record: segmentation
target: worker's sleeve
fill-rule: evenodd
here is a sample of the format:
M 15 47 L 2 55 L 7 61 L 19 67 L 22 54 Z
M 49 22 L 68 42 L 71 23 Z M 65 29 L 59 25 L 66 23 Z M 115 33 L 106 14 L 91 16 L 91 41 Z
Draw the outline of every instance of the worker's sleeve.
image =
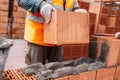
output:
M 18 5 L 19 6 L 23 8 L 28 11 L 35 13 L 38 13 L 39 11 L 40 6 L 43 0 L 16 0 Z
M 76 0 L 75 1 L 75 5 L 74 3 L 73 11 L 76 11 L 74 10 L 79 9 L 78 1 Z

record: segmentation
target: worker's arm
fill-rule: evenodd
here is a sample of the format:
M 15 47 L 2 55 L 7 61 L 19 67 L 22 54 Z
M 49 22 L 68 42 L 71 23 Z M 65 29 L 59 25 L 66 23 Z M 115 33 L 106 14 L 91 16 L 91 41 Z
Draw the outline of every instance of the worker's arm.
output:
M 23 8 L 28 11 L 35 13 L 38 13 L 39 11 L 40 6 L 43 1 L 44 0 L 16 0 L 18 5 L 19 6 Z
M 41 13 L 44 18 L 46 23 L 49 23 L 50 22 L 51 12 L 53 10 L 55 10 L 52 5 L 49 4 L 42 0 L 17 0 L 17 2 L 18 6 L 19 6 L 27 10 L 28 11 L 35 13 Z

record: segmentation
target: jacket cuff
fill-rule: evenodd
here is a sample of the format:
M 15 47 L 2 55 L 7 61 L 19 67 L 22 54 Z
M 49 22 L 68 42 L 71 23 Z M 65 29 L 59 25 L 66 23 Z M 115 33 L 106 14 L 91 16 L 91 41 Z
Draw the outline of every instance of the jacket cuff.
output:
M 47 4 L 45 1 L 43 1 L 40 3 L 39 12 L 43 6 Z
M 34 6 L 34 13 L 38 13 L 39 12 L 40 4 L 44 1 L 38 0 L 36 0 Z

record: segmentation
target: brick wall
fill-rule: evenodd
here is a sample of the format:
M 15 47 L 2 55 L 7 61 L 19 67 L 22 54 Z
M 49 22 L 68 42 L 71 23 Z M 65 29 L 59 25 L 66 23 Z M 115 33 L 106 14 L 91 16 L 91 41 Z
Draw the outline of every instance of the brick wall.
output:
M 53 79 L 49 79 L 52 80 L 120 80 L 120 66 L 114 66 L 116 67 L 104 68 L 91 71 L 84 72 L 76 75 L 71 75 L 59 78 Z M 16 69 L 18 70 L 10 70 L 4 71 L 2 78 L 2 80 L 18 80 L 22 79 L 23 80 L 36 80 L 36 75 L 32 74 L 31 75 L 27 75 L 23 74 L 22 70 L 20 69 Z
M 13 13 L 13 18 L 12 31 L 12 37 L 15 38 L 23 38 L 24 33 L 24 29 L 25 23 L 24 25 L 25 21 L 25 17 L 26 13 L 25 10 L 24 10 L 21 8 L 17 6 L 16 1 L 14 2 Z
M 25 12 L 26 14 L 25 10 L 24 10 L 21 8 L 17 6 L 16 1 L 17 0 L 14 0 L 13 11 L 13 16 L 12 17 L 13 19 L 12 24 L 13 22 L 12 27 L 12 38 L 23 38 L 24 30 L 25 16 Z M 0 32 L 1 36 L 7 37 L 7 32 L 8 34 L 7 28 L 8 30 L 7 26 L 8 28 L 8 14 L 9 10 L 8 12 L 9 6 L 9 0 L 0 0 Z
M 8 3 L 9 0 L 0 0 L 0 35 L 5 36 L 6 36 L 7 32 L 7 28 L 8 14 L 8 5 L 9 1 Z M 4 7 L 3 8 L 3 6 L 4 6 Z

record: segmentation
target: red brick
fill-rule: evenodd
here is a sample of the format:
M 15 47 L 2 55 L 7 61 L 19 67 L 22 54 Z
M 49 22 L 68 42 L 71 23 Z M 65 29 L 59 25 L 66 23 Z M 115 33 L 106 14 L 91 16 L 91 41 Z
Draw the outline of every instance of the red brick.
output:
M 19 80 L 17 76 L 14 74 L 14 70 L 6 70 L 8 71 L 4 71 L 3 74 L 2 78 L 4 79 L 11 80 Z
M 8 4 L 4 3 L 0 4 L 2 7 L 1 6 L 0 10 L 8 11 Z
M 109 9 L 104 7 L 102 7 L 102 14 L 109 14 Z
M 102 45 L 102 43 L 106 41 L 105 45 L 107 45 L 105 46 L 110 48 L 108 48 L 108 52 L 103 55 L 106 55 L 105 60 L 107 66 L 113 66 L 119 64 L 120 64 L 120 57 L 119 59 L 120 55 L 120 40 L 116 39 L 112 38 L 114 37 L 100 36 L 96 36 L 97 40 L 97 44 L 98 42 L 97 47 L 97 54 L 96 52 L 98 60 L 101 54 L 101 48 L 103 48 Z
M 1 15 L 0 19 L 1 23 L 7 23 L 8 21 L 8 17 L 2 17 Z
M 83 52 L 82 56 L 87 57 L 88 57 L 89 49 L 89 44 L 85 44 L 84 46 L 83 44 L 83 50 L 82 48 Z
M 93 34 L 94 36 L 95 30 L 95 24 L 90 24 L 90 38 L 91 38 Z
M 5 17 L 3 16 L 8 17 L 8 11 L 6 11 L 0 10 L 0 16 Z
M 100 23 L 98 24 L 104 25 L 108 25 L 108 17 L 104 15 L 101 15 L 100 18 Z
M 5 4 L 9 4 L 9 0 L 0 0 L 0 3 Z
M 86 2 L 85 2 L 78 0 L 79 7 L 83 9 L 87 9 L 85 10 L 89 11 L 89 7 L 90 3 Z
M 117 13 L 118 11 L 114 9 L 112 10 L 111 8 L 111 15 L 117 15 Z
M 67 77 L 63 77 L 55 79 L 53 80 L 69 80 L 68 77 L 67 75 Z
M 14 23 L 23 24 L 25 23 L 25 18 L 21 18 L 15 17 L 14 19 Z
M 113 80 L 120 80 L 120 66 L 118 66 L 116 70 L 115 79 Z
M 112 27 L 116 26 L 116 17 L 109 17 L 109 26 Z
M 15 39 L 23 39 L 23 35 L 21 34 L 12 34 L 12 38 Z
M 88 14 L 78 13 L 78 14 L 73 12 L 61 11 L 57 11 L 53 12 L 53 14 L 54 15 L 51 20 L 51 23 L 47 24 L 44 25 L 44 39 L 45 43 L 60 44 L 84 44 L 89 43 L 89 27 L 88 18 Z M 64 17 L 64 19 L 61 18 Z M 73 27 L 76 26 L 76 28 Z M 85 20 L 87 21 L 82 21 Z M 68 24 L 71 23 L 73 24 Z M 53 33 L 54 35 L 51 34 Z M 72 23 L 71 21 L 72 19 Z M 64 25 L 64 29 L 63 27 Z M 69 29 L 68 27 L 69 25 Z M 70 16 L 72 17 L 69 17 Z
M 22 30 L 24 30 L 25 24 L 21 23 L 23 24 L 17 23 L 14 22 L 12 25 L 13 28 L 18 28 Z
M 25 9 L 18 7 L 17 11 L 21 12 L 26 13 Z
M 27 13 L 21 12 L 13 12 L 13 17 L 16 17 L 21 18 L 19 17 L 25 18 L 26 14 Z
M 118 18 L 116 25 L 117 23 L 117 27 L 120 27 L 120 18 Z
M 117 26 L 116 28 L 116 32 L 120 32 L 120 26 Z
M 81 57 L 83 53 L 83 46 L 81 45 L 73 45 L 72 48 L 72 58 L 75 58 L 73 59 Z
M 113 27 L 106 27 L 106 32 L 104 33 L 113 34 L 115 33 L 115 28 Z
M 94 13 L 89 13 L 89 20 L 90 24 L 95 24 L 96 20 L 96 14 Z
M 105 25 L 98 25 L 98 31 L 96 32 L 101 33 L 105 33 L 106 27 Z
M 18 6 L 13 5 L 15 6 L 13 6 L 13 11 L 17 11 L 18 10 Z
M 88 72 L 84 72 L 80 74 L 80 79 L 78 80 L 97 80 L 95 79 L 96 77 L 96 71 L 86 71 Z
M 23 74 L 22 70 L 20 69 L 16 69 L 18 70 L 14 70 L 16 71 L 14 72 L 19 79 L 20 80 L 20 79 L 25 80 L 35 80 L 35 75 L 31 74 L 32 75 L 27 75 Z
M 63 45 L 64 56 L 64 60 L 70 59 L 72 55 L 72 46 L 70 45 Z
M 97 70 L 96 80 L 113 80 L 114 78 L 116 67 L 112 67 L 114 68 L 105 68 Z
M 88 49 L 89 45 L 87 44 L 74 44 L 76 45 L 72 45 L 72 54 L 71 58 L 74 59 L 76 59 L 82 57 L 87 57 L 88 55 Z
M 76 75 L 71 75 L 69 76 L 69 80 L 80 80 L 80 74 Z
M 0 28 L 0 34 L 6 34 L 7 32 L 7 27 L 3 27 L 5 26 L 1 27 Z
M 23 34 L 24 33 L 24 29 L 20 28 L 16 28 L 18 27 L 14 28 L 13 26 L 12 31 L 12 33 L 15 34 Z

